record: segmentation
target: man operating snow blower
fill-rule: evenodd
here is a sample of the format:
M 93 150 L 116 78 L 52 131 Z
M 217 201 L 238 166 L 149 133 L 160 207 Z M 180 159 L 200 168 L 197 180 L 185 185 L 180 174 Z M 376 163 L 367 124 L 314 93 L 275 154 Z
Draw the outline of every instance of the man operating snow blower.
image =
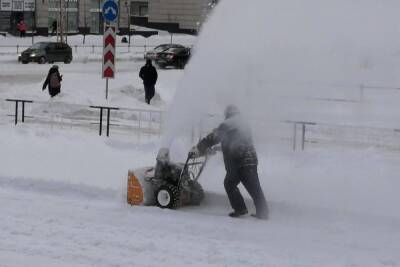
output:
M 257 156 L 253 143 L 250 127 L 242 117 L 237 107 L 233 105 L 228 105 L 224 111 L 225 120 L 211 133 L 199 142 L 192 150 L 192 154 L 203 154 L 209 148 L 221 142 L 221 147 L 223 155 L 226 172 L 226 176 L 224 182 L 224 186 L 233 210 L 228 216 L 239 217 L 248 213 L 244 200 L 237 186 L 241 182 L 244 186 L 252 198 L 256 208 L 256 214 L 251 215 L 260 219 L 268 219 L 268 206 L 258 178 L 257 167 L 258 163 Z

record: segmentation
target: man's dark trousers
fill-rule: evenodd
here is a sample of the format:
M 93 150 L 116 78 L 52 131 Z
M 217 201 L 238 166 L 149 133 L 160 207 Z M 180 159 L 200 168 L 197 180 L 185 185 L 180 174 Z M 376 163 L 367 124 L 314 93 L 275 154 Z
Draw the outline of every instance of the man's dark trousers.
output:
M 248 211 L 247 210 L 244 200 L 237 186 L 241 182 L 252 198 L 254 202 L 256 208 L 256 212 L 257 216 L 264 217 L 268 217 L 268 209 L 266 200 L 262 190 L 260 184 L 257 171 L 257 165 L 247 165 L 249 166 L 244 166 L 230 170 L 228 170 L 224 181 L 224 186 L 228 196 L 231 205 L 234 210 L 240 213 L 244 213 Z
M 155 93 L 155 87 L 154 83 L 153 85 L 146 85 L 145 83 L 144 87 L 145 91 L 145 99 L 147 104 L 150 104 L 150 100 L 154 97 Z

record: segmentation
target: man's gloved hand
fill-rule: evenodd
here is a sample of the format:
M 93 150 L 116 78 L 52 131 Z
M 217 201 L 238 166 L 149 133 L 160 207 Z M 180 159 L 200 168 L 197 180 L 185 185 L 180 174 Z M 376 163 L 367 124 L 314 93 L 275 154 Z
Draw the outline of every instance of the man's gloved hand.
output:
M 200 151 L 198 150 L 197 146 L 193 146 L 189 152 L 189 156 L 192 157 L 198 156 L 200 155 Z
M 208 149 L 208 152 L 207 153 L 211 155 L 213 155 L 218 154 L 216 153 L 222 151 L 221 146 L 213 146 L 212 148 Z

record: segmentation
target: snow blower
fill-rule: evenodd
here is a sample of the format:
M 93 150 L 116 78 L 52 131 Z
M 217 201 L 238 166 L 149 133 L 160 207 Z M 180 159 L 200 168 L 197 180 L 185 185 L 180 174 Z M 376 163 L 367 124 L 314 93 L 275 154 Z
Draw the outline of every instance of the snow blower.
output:
M 198 155 L 194 153 L 189 153 L 185 163 L 174 163 L 169 160 L 169 148 L 161 148 L 157 155 L 155 167 L 150 167 L 133 170 L 129 170 L 128 174 L 127 197 L 127 202 L 132 205 L 148 205 L 146 206 L 156 205 L 161 208 L 175 209 L 181 206 L 188 205 L 199 205 L 204 197 L 204 191 L 198 180 L 208 160 L 210 155 L 215 154 L 216 150 L 210 150 L 202 155 Z

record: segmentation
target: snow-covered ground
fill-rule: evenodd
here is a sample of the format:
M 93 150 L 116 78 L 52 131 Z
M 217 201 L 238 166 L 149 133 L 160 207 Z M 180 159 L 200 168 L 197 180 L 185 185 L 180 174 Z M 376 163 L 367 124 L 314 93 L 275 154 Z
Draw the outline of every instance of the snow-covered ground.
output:
M 393 73 L 399 69 L 397 50 L 365 58 L 361 54 L 361 67 L 353 62 L 352 53 L 346 56 L 341 42 L 317 42 L 306 54 L 321 64 L 316 71 L 298 69 L 294 79 L 289 75 L 292 68 L 284 52 L 298 50 L 296 37 L 281 36 L 286 42 L 281 44 L 276 32 L 266 29 L 266 36 L 275 37 L 267 40 L 251 31 L 242 33 L 242 38 L 256 47 L 254 51 L 240 50 L 242 44 L 233 42 L 239 37 L 231 26 L 235 9 L 241 0 L 224 1 L 199 38 L 182 35 L 174 36 L 174 42 L 190 45 L 196 44 L 194 56 L 185 70 L 159 70 L 156 99 L 151 106 L 145 105 L 139 69 L 144 64 L 142 47 L 118 51 L 116 79 L 110 81 L 109 99 L 105 100 L 105 82 L 101 78 L 101 51 L 79 48 L 71 65 L 59 64 L 64 77 L 61 94 L 53 99 L 40 88 L 50 65 L 18 64 L 14 47 L 0 48 L 0 267 L 24 266 L 269 266 L 284 267 L 327 266 L 331 267 L 400 266 L 400 211 L 398 194 L 400 165 L 397 125 L 399 92 L 395 89 L 400 82 Z M 230 208 L 223 186 L 224 169 L 221 154 L 212 158 L 199 179 L 206 192 L 206 199 L 199 207 L 186 207 L 176 210 L 164 210 L 154 207 L 129 206 L 126 202 L 127 170 L 154 164 L 158 149 L 168 143 L 173 150 L 174 160 L 183 161 L 192 140 L 190 128 L 181 128 L 190 121 L 196 121 L 198 113 L 221 113 L 223 104 L 235 100 L 252 122 L 259 159 L 259 176 L 269 202 L 271 212 L 269 221 L 260 221 L 248 216 L 237 220 L 226 216 Z M 169 111 L 168 119 L 163 126 L 163 135 L 148 133 L 134 127 L 111 126 L 111 137 L 98 136 L 98 125 L 91 125 L 98 117 L 97 111 L 90 111 L 88 105 L 109 105 L 123 108 L 112 120 L 129 125 L 138 121 L 136 111 Z M 318 124 L 307 129 L 308 142 L 304 151 L 292 151 L 293 126 L 284 120 L 310 120 Z M 326 43 L 333 46 L 328 58 L 340 58 L 339 63 L 331 60 L 329 70 L 342 65 L 348 76 L 339 82 L 324 69 L 325 53 L 314 58 L 313 50 L 324 51 Z M 28 117 L 25 124 L 13 125 L 13 103 L 5 102 L 5 98 L 21 98 L 36 101 L 26 107 Z M 149 38 L 133 37 L 133 44 L 155 45 L 170 42 L 170 35 L 163 33 Z M 258 48 L 264 44 L 269 59 L 284 58 L 283 62 L 274 61 L 276 80 L 264 75 L 271 66 Z M 288 26 L 273 8 L 289 6 L 271 0 L 270 18 L 278 21 L 274 25 Z M 28 45 L 32 40 L 0 36 L 0 45 Z M 249 22 L 271 24 L 249 17 L 235 30 L 250 29 Z M 86 44 L 102 45 L 101 36 L 87 36 Z M 82 35 L 68 38 L 70 45 L 81 45 Z M 365 89 L 361 98 L 359 84 L 390 87 Z M 267 49 L 285 46 L 280 57 Z M 301 56 L 296 53 L 293 67 L 298 67 Z M 207 127 L 204 120 L 202 126 L 208 129 L 218 121 L 217 116 Z M 300 14 L 308 14 L 306 5 L 297 9 Z M 310 73 L 321 74 L 320 79 L 310 80 Z M 249 209 L 254 212 L 250 198 L 245 194 Z M 323 11 L 328 12 L 316 1 L 308 0 Z M 224 47 L 224 41 L 233 44 L 225 50 L 214 49 Z M 150 123 L 159 125 L 160 117 L 153 117 Z M 350 10 L 342 16 L 352 22 Z M 241 77 L 243 73 L 250 75 L 251 83 Z M 317 40 L 302 40 L 304 46 Z M 301 81 L 297 79 L 302 73 L 308 78 Z M 358 2 L 337 0 L 341 4 Z M 304 30 L 305 37 L 315 32 Z M 264 1 L 258 0 L 258 6 L 265 6 Z M 242 90 L 246 86 L 260 89 Z M 224 28 L 224 34 L 215 34 Z
M 282 149 L 260 154 L 260 177 L 271 207 L 271 218 L 267 221 L 259 221 L 250 217 L 235 220 L 226 216 L 230 209 L 222 186 L 223 170 L 221 156 L 215 156 L 200 179 L 207 193 L 204 203 L 198 207 L 187 207 L 174 211 L 150 207 L 133 207 L 126 204 L 126 175 L 129 168 L 153 165 L 158 145 L 157 141 L 136 143 L 120 138 L 101 138 L 90 133 L 42 130 L 25 126 L 12 127 L 2 126 L 0 137 L 2 141 L 0 180 L 1 213 L 0 250 L 1 266 L 20 266 L 28 263 L 34 266 L 156 266 L 162 265 L 190 266 L 398 266 L 400 259 L 398 254 L 400 234 L 400 221 L 397 190 L 400 185 L 398 178 L 400 162 L 398 154 L 375 150 L 309 149 L 301 154 Z M 247 201 L 250 209 L 254 212 L 251 203 Z

